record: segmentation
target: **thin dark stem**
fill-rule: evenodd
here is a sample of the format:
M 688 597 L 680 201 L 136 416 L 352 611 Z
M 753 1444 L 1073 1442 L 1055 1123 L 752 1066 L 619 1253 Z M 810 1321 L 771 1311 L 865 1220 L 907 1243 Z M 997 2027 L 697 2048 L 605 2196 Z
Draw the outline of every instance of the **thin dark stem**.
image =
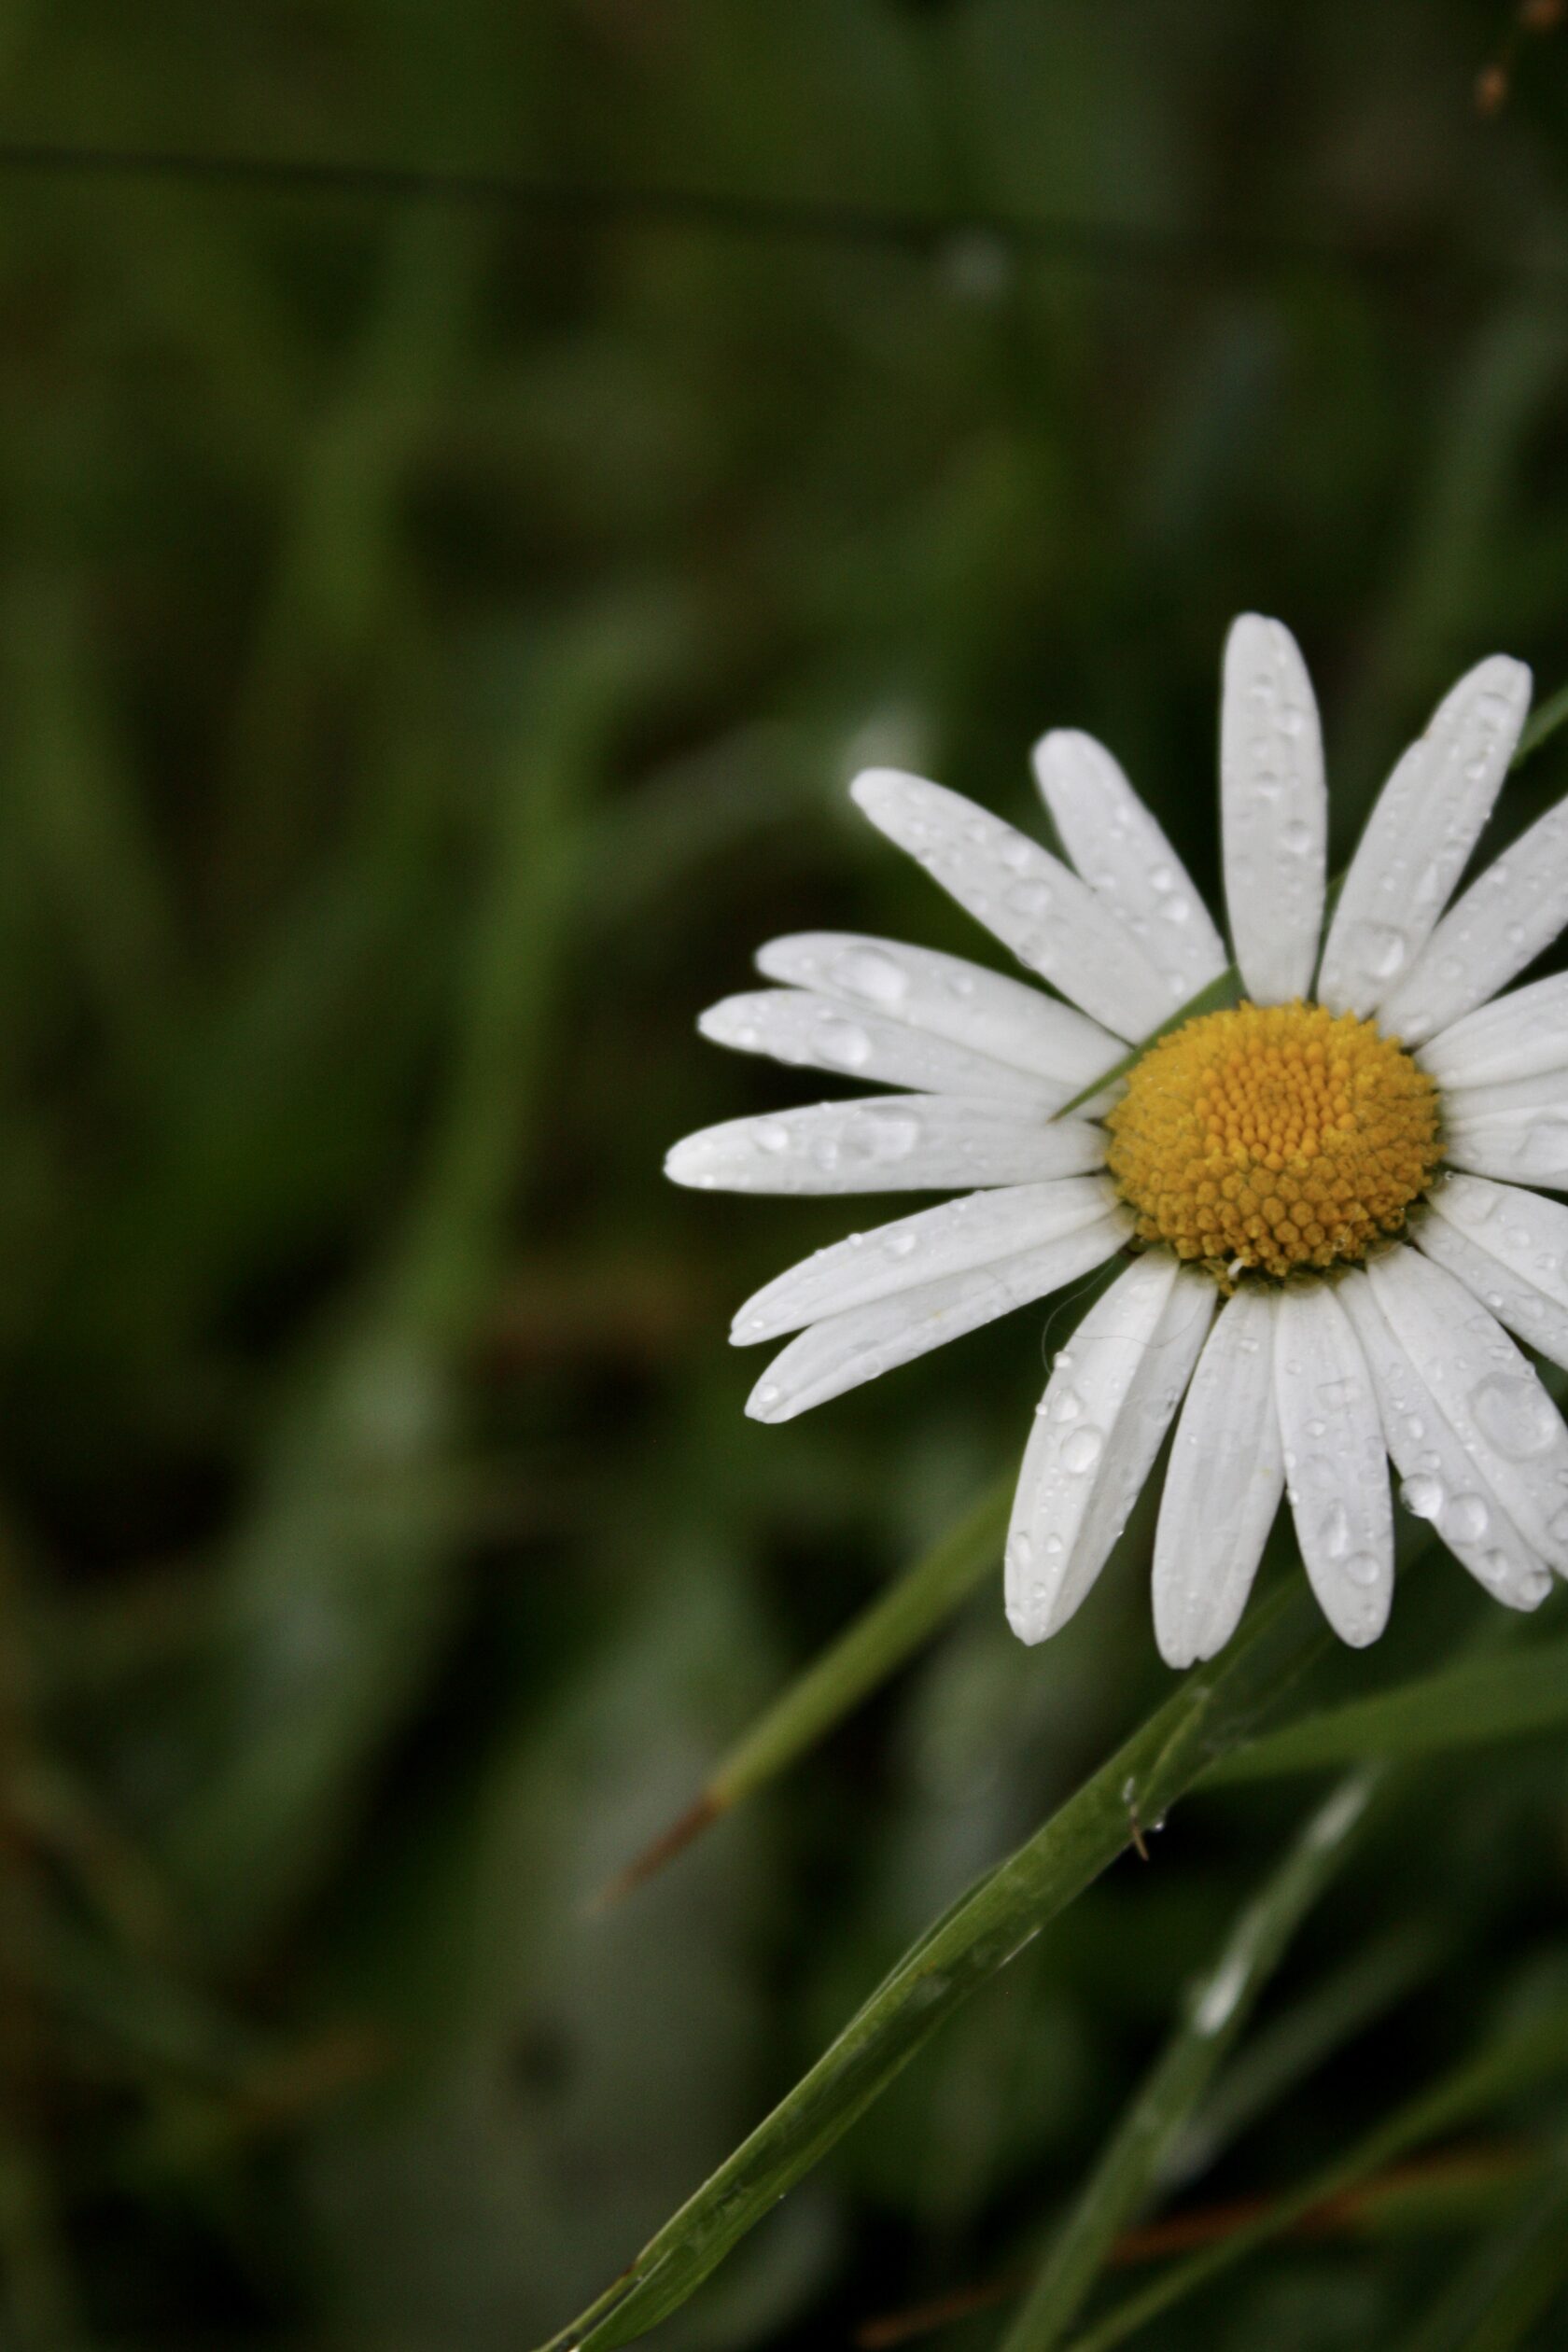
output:
M 1422 282 L 1461 279 L 1479 288 L 1523 285 L 1557 298 L 1568 296 L 1568 270 L 1547 258 L 1496 256 L 1363 238 L 1319 239 L 1131 222 L 1022 217 L 987 210 L 968 217 L 944 217 L 927 209 L 676 188 L 613 188 L 402 163 L 182 151 L 0 140 L 0 176 L 135 179 L 280 196 L 340 197 L 529 213 L 568 224 L 647 221 L 688 226 L 721 234 L 882 245 L 925 255 L 976 233 L 997 241 L 1017 255 L 1072 264 L 1136 269 L 1333 268 Z

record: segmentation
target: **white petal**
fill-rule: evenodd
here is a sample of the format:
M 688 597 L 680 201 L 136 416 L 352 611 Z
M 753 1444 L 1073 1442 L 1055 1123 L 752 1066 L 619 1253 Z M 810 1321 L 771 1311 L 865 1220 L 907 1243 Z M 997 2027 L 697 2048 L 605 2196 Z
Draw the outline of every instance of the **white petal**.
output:
M 1568 1113 L 1519 1111 L 1471 1119 L 1461 1117 L 1450 1106 L 1444 1141 L 1445 1156 L 1452 1167 L 1511 1183 L 1568 1190 Z
M 674 1182 L 695 1188 L 788 1194 L 829 1194 L 1012 1185 L 1089 1172 L 1104 1164 L 1105 1131 L 1085 1120 L 1032 1113 L 1021 1104 L 972 1099 L 902 1094 L 827 1103 L 726 1122 L 684 1138 L 667 1155 L 665 1171 Z
M 802 1332 L 772 1363 L 748 1400 L 747 1412 L 768 1423 L 785 1420 L 1044 1295 L 1091 1270 L 1115 1253 L 1125 1240 L 1125 1224 L 1119 1216 L 1110 1216 L 991 1266 L 958 1273 L 832 1316 Z
M 1213 1655 L 1228 1639 L 1241 1615 L 1284 1485 L 1272 1365 L 1274 1299 L 1256 1287 L 1239 1292 L 1223 1307 L 1200 1355 L 1178 1424 L 1157 1528 L 1153 1579 L 1156 1639 L 1167 1662 L 1180 1668 Z
M 1007 1614 L 1014 1631 L 1028 1644 L 1045 1639 L 1075 1611 L 1100 1571 L 1143 1486 L 1207 1334 L 1218 1296 L 1211 1280 L 1183 1268 L 1166 1252 L 1151 1252 L 1135 1261 L 1091 1309 L 1056 1359 L 1024 1458 L 1006 1551 Z
M 1568 1113 L 1568 1069 L 1545 1071 L 1522 1077 L 1500 1079 L 1492 1083 L 1456 1085 L 1445 1088 L 1444 1111 L 1447 1121 L 1459 1126 L 1470 1126 L 1493 1117 L 1522 1113 L 1533 1116 Z
M 1556 975 L 1485 1003 L 1423 1044 L 1415 1057 L 1421 1065 L 1443 1086 L 1476 1085 L 1519 1079 L 1568 1068 L 1568 975 Z
M 1155 970 L 1085 882 L 1037 843 L 977 805 L 934 784 L 894 770 L 865 771 L 851 786 L 852 797 L 875 825 L 925 865 L 938 882 L 1026 964 L 1120 1037 L 1138 1040 L 1159 1026 L 1182 1002 L 1182 992 Z
M 1225 971 L 1229 959 L 1204 903 L 1158 823 L 1134 791 L 1113 754 L 1087 734 L 1062 729 L 1046 735 L 1035 748 L 1033 760 L 1038 783 L 1071 861 L 1158 972 L 1191 997 Z
M 1387 1448 L 1403 1480 L 1399 1498 L 1416 1517 L 1434 1522 L 1444 1544 L 1486 1589 L 1505 1604 L 1520 1609 L 1535 1608 L 1552 1588 L 1550 1573 L 1512 1519 L 1487 1477 L 1448 1419 L 1433 1385 L 1395 1334 L 1379 1304 L 1365 1272 L 1353 1269 L 1339 1281 L 1337 1294 L 1356 1331 L 1376 1386 Z
M 1568 1368 L 1568 1207 L 1530 1191 L 1455 1173 L 1430 1195 L 1429 1213 L 1412 1222 L 1411 1238 L 1421 1249 L 1460 1280 L 1529 1346 Z
M 1132 1216 L 1119 1205 L 1114 1187 L 1105 1176 L 1087 1176 L 968 1194 L 820 1250 L 756 1293 L 735 1316 L 731 1336 L 735 1344 L 761 1342 L 856 1306 L 1015 1254 L 1113 1214 L 1122 1220 L 1124 1236 L 1131 1231 Z
M 1372 1379 L 1354 1331 L 1329 1286 L 1288 1285 L 1280 1293 L 1275 1322 L 1274 1366 L 1287 1488 L 1303 1562 L 1324 1614 L 1340 1639 L 1360 1647 L 1377 1638 L 1387 1622 L 1393 1584 L 1393 1517 L 1383 1435 Z
M 1458 1020 L 1504 987 L 1555 939 L 1568 918 L 1568 802 L 1561 803 L 1531 827 L 1473 883 L 1439 923 L 1413 967 L 1397 984 L 1380 1008 L 1379 1026 L 1409 1045 L 1421 1043 Z
M 1290 633 L 1278 622 L 1247 613 L 1234 622 L 1225 647 L 1222 705 L 1221 776 L 1225 895 L 1231 935 L 1246 995 L 1265 1006 L 1308 995 L 1316 965 L 1324 902 L 1326 802 L 1321 737 L 1315 698 L 1302 657 Z
M 1530 703 L 1531 675 L 1526 665 L 1496 654 L 1474 667 L 1439 704 L 1423 735 L 1407 749 L 1381 790 L 1345 879 L 1325 945 L 1316 995 L 1334 1010 L 1371 1015 L 1427 942 L 1481 833 L 1509 765 Z
M 1453 1277 L 1414 1249 L 1399 1247 L 1370 1262 L 1368 1272 L 1375 1297 L 1406 1352 L 1421 1365 L 1447 1421 L 1529 1546 L 1560 1573 L 1568 1573 L 1568 1430 L 1535 1372 L 1491 1313 Z
M 810 988 L 859 1009 L 971 1048 L 997 1061 L 1078 1091 L 1123 1057 L 1124 1043 L 1085 1015 L 1023 982 L 940 952 L 865 935 L 819 932 L 789 935 L 769 943 L 757 955 L 758 967 L 770 978 Z
M 1032 1076 L 961 1045 L 875 1015 L 851 1012 L 832 999 L 802 990 L 779 989 L 746 993 L 724 999 L 699 1016 L 698 1029 L 711 1041 L 745 1051 L 763 1053 L 783 1063 L 828 1070 L 892 1085 L 950 1095 L 975 1095 L 995 1099 L 1012 1097 L 1053 1110 L 1068 1099 L 1073 1088 Z

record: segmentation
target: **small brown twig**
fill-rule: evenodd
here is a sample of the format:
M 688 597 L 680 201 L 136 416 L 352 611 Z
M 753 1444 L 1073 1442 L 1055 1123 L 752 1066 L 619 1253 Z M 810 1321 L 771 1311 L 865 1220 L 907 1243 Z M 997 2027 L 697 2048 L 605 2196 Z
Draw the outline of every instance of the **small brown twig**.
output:
M 1520 2142 L 1442 2152 L 1398 2165 L 1326 2199 L 1299 2217 L 1286 2234 L 1308 2239 L 1332 2236 L 1356 2226 L 1368 2213 L 1413 2190 L 1504 2178 L 1533 2163 L 1533 2152 Z M 1107 2262 L 1113 2268 L 1132 2267 L 1221 2243 L 1267 2212 L 1273 2197 L 1259 2193 L 1166 2217 L 1123 2233 L 1113 2243 Z M 852 2339 L 861 2352 L 886 2352 L 1022 2293 L 1030 2282 L 1029 2274 L 1009 2274 L 862 2323 Z

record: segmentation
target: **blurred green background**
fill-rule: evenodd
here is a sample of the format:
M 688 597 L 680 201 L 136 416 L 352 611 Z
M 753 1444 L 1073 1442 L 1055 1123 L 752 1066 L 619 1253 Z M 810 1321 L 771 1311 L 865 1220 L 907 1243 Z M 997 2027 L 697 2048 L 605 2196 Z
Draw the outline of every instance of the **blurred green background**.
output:
M 499 174 L 565 189 L 687 189 L 849 210 L 837 221 L 421 200 L 357 186 L 275 188 L 0 164 L 0 2306 L 7 2346 L 295 2345 L 328 2352 L 523 2352 L 598 2289 L 805 2065 L 908 1938 L 1095 1764 L 1168 1687 L 1149 1633 L 1143 1520 L 1076 1622 L 1043 1653 L 1012 1643 L 994 1589 L 787 1783 L 608 1914 L 585 1907 L 793 1670 L 1022 1450 L 1051 1311 L 1024 1314 L 778 1431 L 741 1416 L 756 1364 L 724 1343 L 739 1298 L 847 1223 L 843 1207 L 677 1194 L 658 1165 L 680 1132 L 824 1088 L 699 1044 L 692 1022 L 776 932 L 842 925 L 987 955 L 987 946 L 847 805 L 853 769 L 889 758 L 1024 818 L 1029 744 L 1049 723 L 1109 740 L 1212 889 L 1216 664 L 1234 610 L 1278 611 L 1302 637 L 1324 704 L 1340 862 L 1383 769 L 1461 666 L 1496 648 L 1568 679 L 1568 34 L 1516 35 L 1510 10 L 1453 0 L 385 0 L 15 6 L 0 22 L 4 138 Z M 1081 2173 L 1178 1994 L 1305 1799 L 1292 1784 L 1206 1799 L 1092 1893 L 941 2040 L 660 2341 L 699 2347 L 833 2345 L 868 2319 L 1007 2274 Z M 1175 2194 L 1221 2201 L 1297 2175 L 1544 1981 L 1568 1982 L 1568 1771 L 1550 1740 L 1436 1772 L 1314 1919 L 1261 2021 L 1287 2091 Z M 1175 2348 L 1387 2345 L 1496 2204 L 1484 2162 L 1476 2195 L 1276 2249 L 1149 2339 Z M 1452 1564 L 1423 1578 L 1357 1690 L 1479 1613 Z M 1509 830 L 1557 797 L 1568 765 L 1554 746 L 1509 791 Z M 1076 226 L 1030 245 L 973 225 L 1002 216 Z M 1507 104 L 1483 116 L 1476 75 L 1512 50 Z M 880 236 L 863 210 L 948 223 L 928 239 Z M 992 2342 L 985 2315 L 931 2341 Z

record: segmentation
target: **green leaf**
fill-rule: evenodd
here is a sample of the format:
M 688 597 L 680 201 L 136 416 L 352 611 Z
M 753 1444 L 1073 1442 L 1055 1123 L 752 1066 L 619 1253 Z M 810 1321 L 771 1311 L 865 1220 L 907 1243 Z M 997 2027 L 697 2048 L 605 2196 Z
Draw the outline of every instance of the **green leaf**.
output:
M 1559 1642 L 1517 1656 L 1476 1659 L 1370 1698 L 1312 1715 L 1233 1753 L 1215 1771 L 1215 1780 L 1242 1781 L 1350 1763 L 1372 1757 L 1410 1757 L 1524 1736 L 1568 1722 L 1568 1642 Z
M 1166 2156 L 1246 2023 L 1261 1988 L 1277 1967 L 1298 1925 L 1342 1862 L 1377 1787 L 1379 1774 L 1374 1771 L 1352 1773 L 1315 1810 L 1257 1895 L 1240 1912 L 1211 1967 L 1193 1986 L 1183 2016 L 1127 2108 L 1052 2242 L 1038 2276 L 1003 2343 L 1002 2352 L 1043 2352 L 1059 2344 L 1099 2274 L 1114 2239 L 1144 2205 Z
M 1220 1661 L 1190 1672 L 1169 1701 L 1014 1855 L 987 1875 L 905 1954 L 812 2068 L 751 2135 L 646 2247 L 625 2274 L 552 2343 L 547 2352 L 590 2351 L 630 2341 L 679 2308 L 747 2232 L 822 2157 L 960 2004 L 1001 1971 L 1049 1921 L 1099 1876 L 1131 1841 L 1133 1817 L 1156 1821 L 1232 1746 L 1324 1646 L 1328 1632 L 1303 1580 L 1296 1580 L 1263 1607 Z

